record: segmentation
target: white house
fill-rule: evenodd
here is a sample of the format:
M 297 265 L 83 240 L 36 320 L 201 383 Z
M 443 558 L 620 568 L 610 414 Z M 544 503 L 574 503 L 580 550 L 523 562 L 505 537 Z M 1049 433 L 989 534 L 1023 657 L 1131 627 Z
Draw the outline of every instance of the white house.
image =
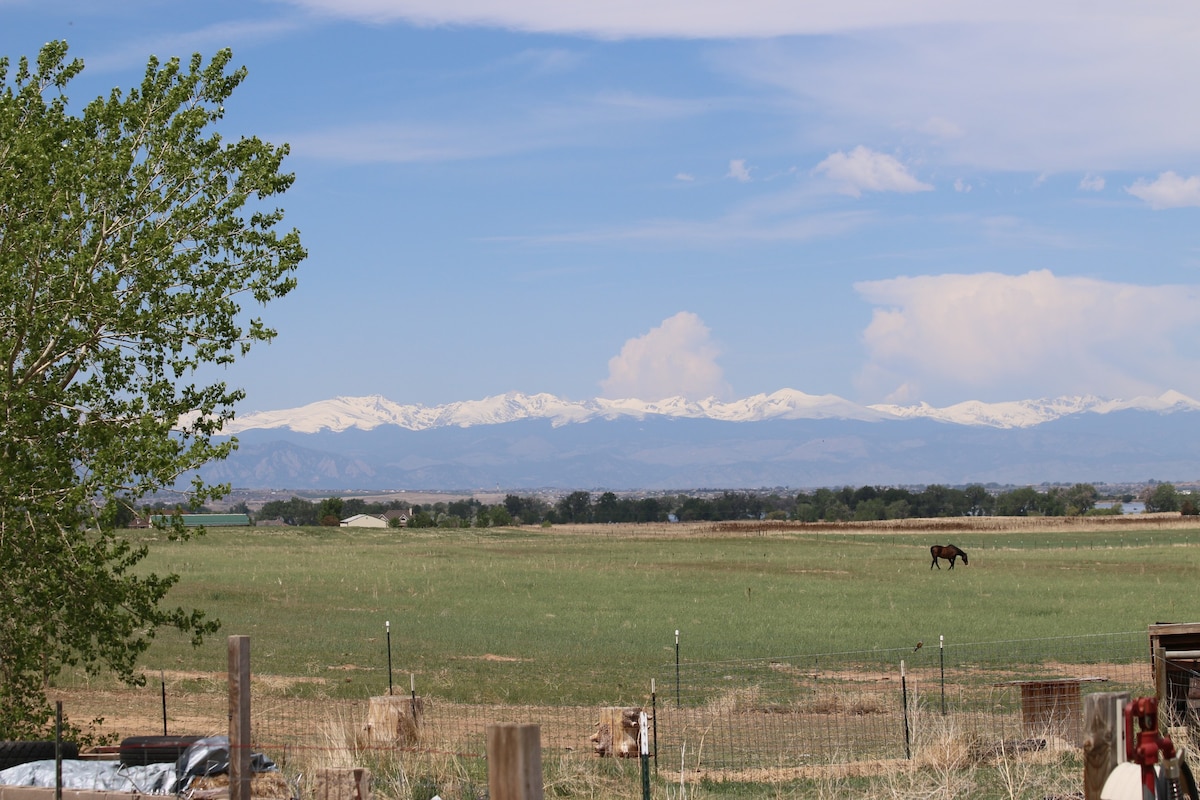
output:
M 365 514 L 357 514 L 340 521 L 340 527 L 347 527 L 387 528 L 389 524 L 387 520 L 380 516 Z

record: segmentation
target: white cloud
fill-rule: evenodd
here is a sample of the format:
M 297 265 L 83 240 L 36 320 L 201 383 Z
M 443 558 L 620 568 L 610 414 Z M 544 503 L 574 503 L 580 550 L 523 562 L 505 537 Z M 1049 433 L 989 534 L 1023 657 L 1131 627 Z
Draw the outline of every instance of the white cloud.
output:
M 1170 170 L 1159 175 L 1157 179 L 1151 182 L 1140 179 L 1131 186 L 1125 188 L 1127 192 L 1146 202 L 1154 209 L 1158 210 L 1172 208 L 1200 206 L 1200 176 L 1184 178 Z
M 965 3 L 954 0 L 847 0 L 837 3 L 796 3 L 779 0 L 748 0 L 739 3 L 686 0 L 608 0 L 604 2 L 554 2 L 531 0 L 285 0 L 315 13 L 378 25 L 473 26 L 604 39 L 651 38 L 705 39 L 729 44 L 708 49 L 709 63 L 756 85 L 780 88 L 805 115 L 799 125 L 808 144 L 829 151 L 847 141 L 890 141 L 903 132 L 906 146 L 923 148 L 925 163 L 1058 174 L 1070 170 L 1157 170 L 1200 153 L 1200 105 L 1178 101 L 1192 94 L 1192 76 L 1200 72 L 1200 5 L 1174 0 L 1148 5 L 1109 0 L 1045 2 Z M 824 37 L 820 47 L 812 47 L 809 36 Z
M 675 180 L 682 182 L 695 182 L 695 177 L 689 173 L 684 172 L 680 172 L 675 175 Z
M 1104 176 L 1088 173 L 1081 181 L 1079 185 L 1080 189 L 1086 191 L 1100 192 L 1104 190 L 1106 183 Z
M 814 174 L 823 174 L 839 185 L 839 191 L 858 198 L 863 191 L 908 193 L 933 190 L 932 186 L 916 179 L 905 166 L 892 156 L 876 152 L 860 145 L 848 154 L 840 151 L 828 156 L 813 169 Z
M 360 122 L 353 120 L 288 134 L 287 140 L 296 156 L 354 163 L 400 163 L 457 161 L 513 155 L 566 146 L 611 146 L 618 130 L 625 133 L 638 127 L 702 116 L 712 112 L 713 104 L 702 100 L 684 100 L 625 92 L 610 92 L 578 97 L 561 104 L 551 102 L 526 108 L 519 112 L 507 111 L 502 118 L 491 117 L 488 110 L 470 110 L 464 116 L 438 121 L 400 119 L 388 121 Z
M 510 0 L 502 4 L 491 0 L 289 0 L 294 4 L 325 14 L 376 24 L 399 22 L 421 25 L 477 25 L 532 32 L 581 34 L 604 38 L 671 37 L 680 38 L 723 38 L 770 37 L 869 29 L 883 26 L 969 20 L 993 22 L 1042 9 L 1035 4 L 1011 3 L 1014 7 L 955 3 L 951 0 L 914 0 L 905 4 L 881 0 L 849 0 L 839 3 L 796 4 L 779 0 L 746 0 L 738 3 L 683 0 L 607 0 L 603 2 L 547 2 L 543 0 Z
M 960 139 L 965 135 L 965 131 L 956 123 L 936 116 L 927 120 L 922 124 L 918 126 L 919 130 L 938 140 L 947 140 Z
M 858 381 L 864 394 L 898 400 L 959 401 L 967 391 L 987 400 L 1081 394 L 1121 397 L 1160 393 L 1169 387 L 1195 392 L 1200 365 L 1191 353 L 1200 328 L 1200 286 L 1142 286 L 1077 277 L 1060 277 L 1043 270 L 1015 276 L 991 273 L 907 277 L 856 283 L 855 290 L 876 309 L 862 337 L 869 357 Z
M 321 14 L 373 24 L 402 23 L 425 26 L 477 26 L 538 33 L 573 34 L 605 39 L 645 38 L 720 39 L 774 38 L 801 35 L 821 35 L 920 26 L 975 25 L 992 27 L 1030 22 L 1053 23 L 1098 16 L 1115 25 L 1128 24 L 1128 18 L 1147 19 L 1148 13 L 1117 0 L 1066 0 L 1051 7 L 1035 0 L 1013 0 L 1004 4 L 964 3 L 953 0 L 911 0 L 902 4 L 887 0 L 845 0 L 841 2 L 799 4 L 782 0 L 743 0 L 737 3 L 689 0 L 607 0 L 603 2 L 555 2 L 544 0 L 510 0 L 501 4 L 492 0 L 285 0 L 291 4 Z M 1172 18 L 1176 24 L 1191 11 L 1190 3 L 1168 2 L 1162 16 Z
M 750 172 L 750 168 L 748 168 L 744 159 L 732 159 L 729 164 L 729 168 L 726 177 L 731 178 L 740 182 L 749 182 L 751 179 Z
M 695 313 L 679 312 L 645 334 L 626 341 L 619 354 L 609 360 L 609 377 L 601 383 L 604 396 L 612 398 L 635 398 L 648 401 L 680 396 L 692 400 L 728 396 L 729 388 L 722 378 L 722 371 L 716 362 L 720 350 L 710 339 L 710 331 Z
M 769 42 L 746 40 L 719 50 L 719 67 L 750 83 L 777 88 L 804 110 L 803 135 L 807 144 L 832 150 L 847 141 L 899 143 L 931 165 L 1023 172 L 1156 171 L 1171 163 L 1193 163 L 1200 150 L 1200 105 L 1179 101 L 1193 94 L 1192 77 L 1200 71 L 1200 5 L 1170 2 L 1160 5 L 1123 5 L 1102 0 L 1094 7 L 1075 1 L 1040 5 L 1020 0 L 1012 4 L 895 3 L 896 9 L 879 17 L 877 26 L 853 32 L 848 27 L 833 32 L 818 49 L 802 38 Z M 901 7 L 911 10 L 910 25 L 895 24 Z M 863 12 L 864 6 L 852 3 L 832 4 Z M 940 16 L 937 24 L 927 14 Z

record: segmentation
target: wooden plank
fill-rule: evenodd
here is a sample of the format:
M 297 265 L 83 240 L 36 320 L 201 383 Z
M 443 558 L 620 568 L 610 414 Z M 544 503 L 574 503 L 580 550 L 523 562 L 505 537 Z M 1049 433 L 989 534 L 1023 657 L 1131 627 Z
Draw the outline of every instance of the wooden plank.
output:
M 1113 769 L 1124 760 L 1123 745 L 1123 709 L 1130 696 L 1128 692 L 1089 693 L 1084 699 L 1084 714 L 1086 734 L 1083 743 L 1084 765 L 1084 800 L 1100 800 L 1102 789 Z
M 251 774 L 250 641 L 248 636 L 234 635 L 228 637 L 229 740 L 229 764 L 230 800 L 251 800 Z
M 540 727 L 536 725 L 495 724 L 486 726 L 488 781 L 488 800 L 544 800 L 540 736 Z

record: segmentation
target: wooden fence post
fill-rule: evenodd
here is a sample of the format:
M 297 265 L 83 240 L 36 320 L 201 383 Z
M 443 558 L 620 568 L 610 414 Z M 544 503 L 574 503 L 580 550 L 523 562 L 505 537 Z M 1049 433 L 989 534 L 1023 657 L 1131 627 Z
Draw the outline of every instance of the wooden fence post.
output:
M 489 800 L 543 800 L 544 796 L 541 753 L 540 730 L 539 725 L 493 724 L 486 727 L 488 782 Z
M 229 742 L 229 800 L 251 800 L 251 783 L 250 654 L 250 641 L 248 636 L 234 635 L 228 637 Z
M 1089 694 L 1084 697 L 1084 800 L 1099 800 L 1105 783 L 1110 774 L 1124 759 L 1123 712 L 1125 703 L 1129 700 L 1129 692 L 1103 692 Z

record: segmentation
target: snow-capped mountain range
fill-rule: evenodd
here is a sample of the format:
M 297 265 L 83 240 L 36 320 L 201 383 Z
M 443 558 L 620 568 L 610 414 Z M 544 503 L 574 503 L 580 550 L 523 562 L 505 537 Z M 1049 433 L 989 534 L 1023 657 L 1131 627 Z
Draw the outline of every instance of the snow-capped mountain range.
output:
M 530 395 L 514 392 L 480 399 L 433 406 L 399 404 L 378 395 L 362 397 L 337 397 L 291 409 L 255 412 L 239 417 L 226 426 L 225 433 L 236 434 L 252 429 L 271 430 L 284 429 L 299 433 L 338 432 L 354 429 L 367 431 L 390 425 L 415 432 L 444 427 L 465 428 L 537 419 L 548 420 L 554 427 L 597 420 L 664 418 L 712 420 L 726 422 L 758 422 L 770 420 L 853 420 L 867 422 L 925 419 L 965 426 L 982 426 L 1005 429 L 1028 428 L 1077 414 L 1104 414 L 1128 410 L 1163 413 L 1200 410 L 1200 402 L 1173 390 L 1158 396 L 1119 400 L 1085 396 L 989 403 L 970 401 L 939 408 L 924 403 L 910 406 L 878 404 L 861 405 L 832 394 L 812 395 L 791 388 L 728 402 L 711 398 L 695 402 L 678 397 L 657 401 L 621 399 L 564 400 L 548 393 Z
M 369 490 L 521 490 L 539 488 L 636 490 L 714 488 L 790 487 L 993 483 L 1195 481 L 1200 471 L 1195 443 L 1200 437 L 1200 403 L 1177 392 L 1129 400 L 1078 397 L 996 403 L 966 402 L 946 407 L 857 404 L 833 395 L 812 395 L 789 389 L 734 401 L 669 399 L 655 402 L 599 399 L 575 402 L 544 394 L 511 394 L 432 407 L 398 404 L 381 397 L 341 397 L 292 409 L 244 414 L 227 426 L 225 433 L 236 434 L 240 446 L 228 459 L 202 468 L 205 479 L 250 489 Z

